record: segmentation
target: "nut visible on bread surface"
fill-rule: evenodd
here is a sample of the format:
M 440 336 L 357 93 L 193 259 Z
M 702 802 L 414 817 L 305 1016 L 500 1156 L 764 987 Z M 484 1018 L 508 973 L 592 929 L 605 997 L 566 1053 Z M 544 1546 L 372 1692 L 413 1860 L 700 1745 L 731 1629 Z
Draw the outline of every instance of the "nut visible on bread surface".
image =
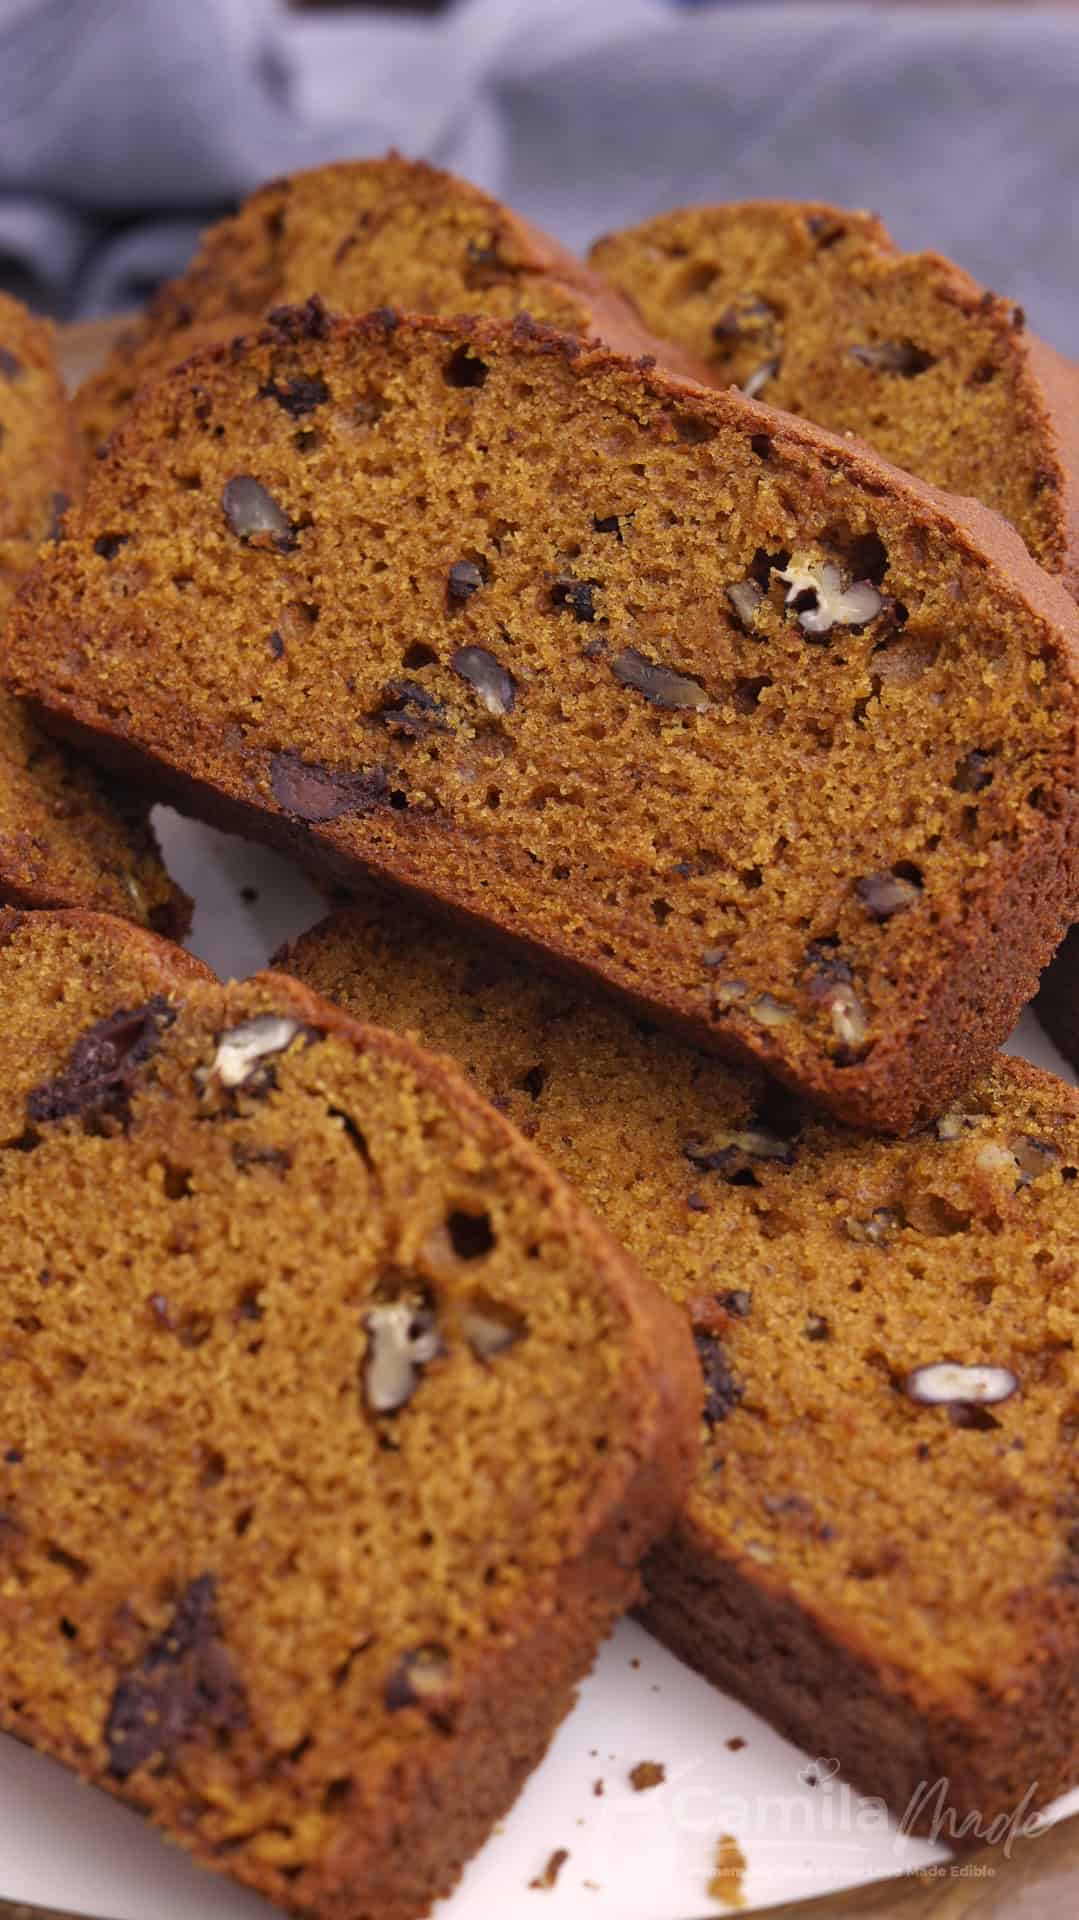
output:
M 934 1123 L 898 1141 L 827 1122 L 763 1074 L 725 1066 L 609 1000 L 488 947 L 477 937 L 382 896 L 358 900 L 304 937 L 285 957 L 301 978 L 447 1049 L 572 1180 L 652 1272 L 691 1327 L 706 1386 L 700 1465 L 679 1523 L 648 1564 L 646 1623 L 676 1652 L 811 1751 L 836 1756 L 850 1780 L 902 1812 L 927 1773 L 949 1778 L 956 1819 L 1007 1817 L 1035 1778 L 1044 1801 L 1073 1783 L 1079 1712 L 1070 1678 L 1079 1647 L 1075 1599 L 1079 1522 L 1071 1455 L 1079 1425 L 1070 1343 L 1079 1318 L 1079 1094 L 1019 1060 L 1002 1056 Z M 821 939 L 800 948 L 801 977 L 827 995 L 853 972 L 846 947 Z M 866 1743 L 867 1718 L 890 1735 Z
M 0 1728 L 132 1804 L 206 1866 L 313 1920 L 350 1920 L 358 1911 L 414 1920 L 451 1887 L 541 1758 L 607 1632 L 640 1592 L 638 1560 L 671 1522 L 693 1466 L 702 1388 L 689 1328 L 521 1135 L 450 1067 L 409 1040 L 354 1021 L 279 973 L 221 986 L 193 957 L 116 918 L 0 910 L 0 1206 L 4 1253 L 4 1414 L 0 1461 L 0 1551 L 5 1589 L 23 1602 L 0 1608 Z
M 343 321 L 310 304 L 279 313 L 260 335 L 207 350 L 143 393 L 20 601 L 5 636 L 5 679 L 65 730 L 194 812 L 267 839 L 334 881 L 385 878 L 587 974 L 720 1053 L 759 1062 L 840 1118 L 897 1133 L 930 1119 L 957 1096 L 1004 1037 L 1079 896 L 1078 611 L 1004 527 L 971 503 L 945 502 L 867 453 L 778 414 L 768 419 L 736 394 L 679 385 L 658 370 L 519 321 L 445 321 L 383 313 Z M 317 463 L 286 410 L 257 396 L 320 381 Z M 805 959 L 810 947 L 842 953 L 851 993 L 815 998 Z M 238 539 L 219 504 L 239 475 L 271 497 Z M 112 563 L 94 552 L 101 535 L 126 540 Z

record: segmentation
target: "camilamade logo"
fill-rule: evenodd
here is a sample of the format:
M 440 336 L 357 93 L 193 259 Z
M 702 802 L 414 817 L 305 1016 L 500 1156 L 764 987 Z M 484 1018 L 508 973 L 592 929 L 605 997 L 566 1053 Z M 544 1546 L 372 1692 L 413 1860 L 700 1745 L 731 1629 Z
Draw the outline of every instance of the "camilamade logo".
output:
M 689 1762 L 667 1774 L 662 1790 L 663 1826 L 671 1838 L 713 1835 L 719 1830 L 775 1844 L 799 1844 L 809 1840 L 829 1842 L 835 1850 L 872 1851 L 884 1862 L 890 1853 L 901 1860 L 910 1841 L 952 1847 L 958 1842 L 982 1842 L 999 1849 L 1003 1858 L 1010 1858 L 1016 1839 L 1037 1837 L 1048 1825 L 1034 1810 L 1039 1784 L 1034 1781 L 1015 1808 L 987 1818 L 976 1810 L 958 1811 L 951 1803 L 948 1778 L 920 1782 L 897 1820 L 881 1798 L 865 1795 L 840 1777 L 840 1761 L 833 1756 L 820 1756 L 802 1765 L 788 1790 L 738 1792 L 718 1783 L 699 1762 Z M 643 1810 L 638 1795 L 614 1792 L 609 1782 L 600 1817 L 641 1828 Z M 660 1837 L 650 1823 L 648 1846 L 654 1849 Z M 920 1862 L 912 1871 L 935 1870 Z M 976 1869 L 991 1874 L 991 1865 Z
M 899 1835 L 904 1837 L 917 1830 L 918 1836 L 948 1845 L 961 1841 L 976 1840 L 992 1846 L 1000 1846 L 1004 1858 L 1009 1860 L 1016 1838 L 1036 1838 L 1048 1830 L 1048 1823 L 1033 1809 L 1038 1791 L 1038 1781 L 1032 1784 L 1014 1810 L 1000 1813 L 987 1822 L 975 1809 L 961 1817 L 949 1803 L 949 1780 L 943 1778 L 931 1783 L 921 1783 L 912 1796 L 899 1824 Z
M 1034 1810 L 1039 1782 L 1032 1783 L 1014 1810 L 1002 1812 L 987 1820 L 977 1809 L 960 1815 L 949 1800 L 950 1781 L 944 1776 L 932 1782 L 920 1782 L 899 1819 L 894 1844 L 897 1852 L 903 1839 L 914 1838 L 949 1846 L 974 1841 L 1000 1847 L 1004 1859 L 1010 1859 L 1016 1838 L 1034 1838 L 1047 1831 L 1047 1822 Z M 884 1801 L 855 1794 L 844 1782 L 838 1780 L 840 1762 L 833 1757 L 819 1757 L 802 1769 L 798 1777 L 804 1784 L 819 1789 L 824 1818 L 815 1823 L 817 1830 L 836 1832 L 878 1831 L 881 1824 L 890 1825 Z

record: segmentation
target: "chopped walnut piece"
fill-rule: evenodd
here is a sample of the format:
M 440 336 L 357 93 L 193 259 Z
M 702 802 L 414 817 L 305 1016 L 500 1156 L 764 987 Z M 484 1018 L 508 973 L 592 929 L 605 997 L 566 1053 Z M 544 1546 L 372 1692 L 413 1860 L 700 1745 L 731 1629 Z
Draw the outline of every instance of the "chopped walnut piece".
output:
M 1020 1186 L 1028 1185 L 1051 1170 L 1062 1158 L 1060 1150 L 1050 1142 L 1030 1135 L 1022 1135 L 1010 1143 L 1012 1153 L 1020 1169 Z
M 754 399 L 762 392 L 764 388 L 778 373 L 781 363 L 779 357 L 773 357 L 756 368 L 742 385 L 741 391 L 746 398 Z
M 751 1017 L 764 1027 L 776 1028 L 789 1024 L 796 1016 L 795 1008 L 778 1000 L 770 994 L 765 992 L 756 996 L 747 1009 Z
M 919 897 L 919 889 L 912 882 L 893 872 L 884 871 L 870 874 L 856 881 L 855 889 L 872 921 L 883 922 L 915 905 Z
M 897 374 L 905 378 L 911 378 L 927 370 L 935 364 L 933 356 L 908 341 L 891 341 L 873 345 L 853 345 L 847 349 L 848 357 L 871 370 Z
M 726 589 L 727 597 L 733 608 L 737 617 L 744 627 L 749 628 L 753 627 L 764 598 L 764 592 L 760 585 L 752 578 L 736 583 Z
M 516 684 L 512 675 L 488 649 L 470 645 L 456 650 L 449 661 L 452 669 L 472 686 L 488 713 L 499 718 L 513 712 L 516 702 Z
M 869 1244 L 881 1248 L 890 1246 L 894 1233 L 898 1231 L 902 1224 L 899 1214 L 891 1208 L 877 1208 L 867 1219 L 847 1218 L 844 1223 L 847 1236 L 856 1242 Z
M 222 1087 L 234 1091 L 249 1082 L 267 1058 L 283 1053 L 301 1030 L 301 1023 L 292 1017 L 269 1014 L 257 1017 L 220 1035 L 216 1052 L 208 1072 L 204 1072 L 204 1079 L 216 1078 Z
M 524 1321 L 520 1315 L 495 1303 L 478 1303 L 473 1301 L 466 1304 L 461 1313 L 461 1326 L 466 1340 L 477 1358 L 484 1360 L 491 1359 L 519 1341 L 525 1332 Z
M 937 1136 L 941 1141 L 950 1142 L 960 1138 L 964 1132 L 977 1129 L 986 1116 L 983 1112 L 965 1112 L 957 1107 L 952 1107 L 938 1118 L 935 1129 Z
M 706 1142 L 696 1136 L 687 1139 L 682 1148 L 684 1156 L 702 1171 L 734 1171 L 747 1160 L 770 1161 L 786 1166 L 794 1165 L 795 1151 L 793 1142 L 761 1129 L 747 1129 L 742 1131 L 718 1131 Z
M 441 1646 L 425 1645 L 402 1655 L 387 1680 L 384 1693 L 385 1703 L 390 1712 L 410 1706 L 417 1706 L 430 1711 L 444 1703 L 452 1688 L 452 1673 L 449 1655 Z
M 746 982 L 735 979 L 731 979 L 717 983 L 714 996 L 717 1008 L 722 1009 L 744 998 L 749 990 Z M 706 961 L 705 964 L 719 964 Z
M 1015 1374 L 1007 1367 L 990 1365 L 971 1365 L 942 1361 L 921 1366 L 908 1374 L 903 1383 L 904 1390 L 910 1398 L 929 1405 L 981 1406 L 999 1403 L 1008 1399 L 1018 1391 L 1019 1383 Z
M 642 694 L 651 704 L 671 709 L 685 709 L 703 712 L 709 710 L 711 703 L 703 686 L 696 680 L 650 660 L 633 648 L 625 648 L 611 663 L 611 670 L 618 681 Z
M 784 603 L 788 609 L 795 612 L 804 631 L 813 636 L 826 635 L 834 625 L 861 626 L 876 618 L 883 609 L 883 596 L 871 582 L 864 580 L 844 587 L 840 568 L 830 561 L 817 562 L 795 555 L 786 569 L 776 571 L 776 577 L 789 587 Z
M 374 1307 L 366 1317 L 365 1324 L 369 1342 L 363 1377 L 365 1399 L 372 1412 L 379 1414 L 395 1412 L 407 1404 L 417 1384 L 419 1370 L 438 1356 L 442 1349 L 434 1311 L 420 1300 L 401 1300 Z

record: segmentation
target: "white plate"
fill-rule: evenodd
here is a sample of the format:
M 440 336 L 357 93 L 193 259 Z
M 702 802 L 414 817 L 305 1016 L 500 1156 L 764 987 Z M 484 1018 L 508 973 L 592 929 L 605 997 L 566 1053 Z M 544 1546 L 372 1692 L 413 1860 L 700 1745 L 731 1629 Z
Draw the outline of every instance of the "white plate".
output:
M 626 1621 L 605 1647 L 576 1707 L 509 1816 L 468 1869 L 456 1894 L 437 1909 L 438 1920 L 474 1920 L 493 1913 L 549 1920 L 684 1920 L 725 1911 L 707 1892 L 718 1836 L 732 1833 L 749 1861 L 743 1889 L 751 1907 L 878 1879 L 946 1857 L 942 1849 L 903 1837 L 877 1804 L 862 1799 L 833 1775 L 828 1754 L 804 1755 L 749 1712 L 686 1669 L 631 1621 Z M 14 1742 L 0 1738 L 0 1897 L 56 1906 L 107 1920 L 204 1920 L 211 1902 L 215 1920 L 255 1920 L 272 1912 L 265 1903 L 192 1865 L 136 1815 Z M 222 976 L 246 975 L 322 915 L 322 899 L 298 870 L 269 852 L 158 810 L 155 818 L 171 871 L 198 903 L 190 946 Z M 1030 1015 L 1025 1014 L 1009 1048 L 1075 1082 Z M 569 1850 L 553 1890 L 535 1892 L 528 1887 L 557 1849 Z M 663 1784 L 634 1792 L 628 1774 L 643 1759 L 663 1765 Z M 1055 1807 L 1055 1815 L 1079 1810 L 1079 1789 Z

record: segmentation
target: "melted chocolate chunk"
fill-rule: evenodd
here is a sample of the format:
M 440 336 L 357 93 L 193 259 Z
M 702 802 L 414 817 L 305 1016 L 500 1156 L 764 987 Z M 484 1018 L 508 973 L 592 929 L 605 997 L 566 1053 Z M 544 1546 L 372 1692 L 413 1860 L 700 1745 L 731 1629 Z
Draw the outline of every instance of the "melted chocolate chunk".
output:
M 743 1289 L 725 1291 L 717 1296 L 720 1305 L 730 1314 L 739 1318 L 745 1318 L 750 1314 L 752 1307 L 752 1295 L 750 1291 Z
M 447 583 L 447 595 L 450 602 L 455 605 L 463 605 L 486 584 L 486 573 L 480 565 L 467 559 L 452 563 L 449 569 Z
M 273 308 L 268 315 L 268 324 L 283 339 L 289 341 L 324 338 L 330 329 L 330 317 L 320 296 L 312 295 L 304 304 L 294 306 L 284 305 Z
M 389 785 L 386 770 L 378 766 L 361 773 L 341 773 L 305 761 L 297 754 L 285 751 L 273 755 L 270 766 L 270 781 L 274 798 L 283 810 L 298 819 L 313 824 L 327 823 L 346 815 L 367 812 L 384 800 Z
M 435 1725 L 447 1732 L 452 1730 L 454 1714 L 450 1660 L 444 1649 L 430 1644 L 402 1655 L 386 1681 L 384 1696 L 386 1706 L 392 1712 L 411 1706 L 420 1708 Z
M 108 562 L 114 559 L 123 546 L 129 541 L 131 535 L 119 533 L 103 534 L 95 539 L 93 546 L 94 553 Z
M 190 1583 L 180 1597 L 166 1630 L 150 1642 L 140 1662 L 116 1685 L 105 1726 L 110 1775 L 122 1781 L 138 1768 L 156 1760 L 167 1771 L 180 1745 L 188 1739 L 237 1730 L 248 1724 L 244 1689 L 221 1638 L 216 1601 L 216 1583 L 213 1575 L 203 1575 Z
M 710 1427 L 724 1421 L 743 1397 L 744 1389 L 735 1379 L 723 1348 L 717 1337 L 704 1329 L 694 1329 L 694 1339 L 705 1382 L 705 1397 L 703 1417 Z
M 624 544 L 619 515 L 612 514 L 604 517 L 593 517 L 593 530 L 600 534 L 615 534 L 619 544 Z
M 330 390 L 324 381 L 318 376 L 309 377 L 300 375 L 292 377 L 282 384 L 273 379 L 260 389 L 260 397 L 274 400 L 291 418 L 301 418 L 313 412 L 330 398 Z
M 389 681 L 376 716 L 392 735 L 406 739 L 422 738 L 433 731 L 447 731 L 445 705 L 420 683 L 407 679 Z
M 73 1114 L 112 1118 L 126 1128 L 130 1121 L 130 1101 L 138 1070 L 158 1051 L 161 1035 L 176 1019 L 176 1010 L 163 995 L 157 995 L 139 1008 L 119 1010 L 91 1026 L 73 1045 L 65 1070 L 31 1091 L 27 1097 L 26 1115 L 31 1123 L 52 1122 Z
M 569 609 L 578 623 L 592 623 L 596 616 L 594 593 L 603 583 L 592 579 L 578 579 L 568 576 L 555 582 L 551 590 L 551 602 L 555 607 Z

